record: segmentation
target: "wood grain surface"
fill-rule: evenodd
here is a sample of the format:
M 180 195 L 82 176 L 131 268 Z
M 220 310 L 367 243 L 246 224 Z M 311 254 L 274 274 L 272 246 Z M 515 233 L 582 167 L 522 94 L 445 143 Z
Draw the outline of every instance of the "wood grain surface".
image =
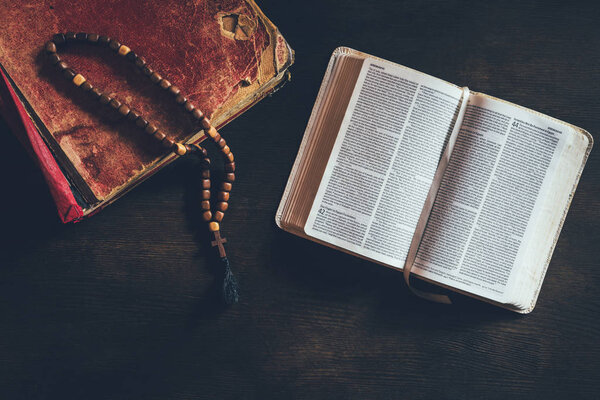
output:
M 99 214 L 80 224 L 60 225 L 42 177 L 5 124 L 1 122 L 0 171 L 3 186 L 0 261 L 0 399 L 170 399 L 231 398 L 366 399 L 521 399 L 599 398 L 600 394 L 599 296 L 600 276 L 600 151 L 593 150 L 574 199 L 534 312 L 526 317 L 462 297 L 454 306 L 431 304 L 412 296 L 404 286 L 401 274 L 286 234 L 275 227 L 274 215 L 332 50 L 343 44 L 534 109 L 585 128 L 600 139 L 600 7 L 593 3 L 562 2 L 350 1 L 307 0 L 300 2 L 265 0 L 259 3 L 297 52 L 292 82 L 221 130 L 236 155 L 237 180 L 223 226 L 233 267 L 242 286 L 241 303 L 227 309 L 218 305 L 204 227 L 199 221 L 196 168 L 192 160 L 179 160 Z

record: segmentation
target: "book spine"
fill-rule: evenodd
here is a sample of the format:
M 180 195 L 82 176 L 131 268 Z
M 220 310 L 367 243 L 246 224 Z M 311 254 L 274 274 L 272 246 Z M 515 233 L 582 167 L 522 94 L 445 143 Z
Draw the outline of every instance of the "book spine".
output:
M 4 71 L 0 68 L 0 112 L 15 135 L 21 142 L 39 166 L 46 181 L 56 206 L 59 217 L 63 223 L 76 222 L 83 217 L 83 210 L 76 200 L 65 177 L 52 154 L 43 140 L 12 87 Z

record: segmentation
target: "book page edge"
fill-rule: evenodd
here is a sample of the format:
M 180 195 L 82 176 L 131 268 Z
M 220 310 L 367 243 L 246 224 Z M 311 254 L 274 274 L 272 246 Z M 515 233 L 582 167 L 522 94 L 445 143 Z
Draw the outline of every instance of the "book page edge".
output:
M 331 82 L 331 77 L 334 65 L 339 56 L 360 53 L 350 48 L 341 46 L 335 49 L 332 54 L 327 65 L 325 74 L 320 87 L 314 104 L 296 157 L 291 170 L 278 207 L 275 216 L 275 224 L 281 229 L 285 230 L 281 222 L 282 217 L 291 189 L 296 177 L 300 163 L 304 155 L 304 152 L 309 138 L 308 134 L 312 129 L 324 98 L 326 90 Z

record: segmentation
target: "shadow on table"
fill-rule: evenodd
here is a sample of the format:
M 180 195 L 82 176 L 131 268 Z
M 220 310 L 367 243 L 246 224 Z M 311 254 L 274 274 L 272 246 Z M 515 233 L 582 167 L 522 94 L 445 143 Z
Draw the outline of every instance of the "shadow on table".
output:
M 300 285 L 310 295 L 334 302 L 362 303 L 369 308 L 368 314 L 380 324 L 394 326 L 400 325 L 409 326 L 408 321 L 415 327 L 443 328 L 447 320 L 460 320 L 474 324 L 480 324 L 492 321 L 519 319 L 521 315 L 496 306 L 449 291 L 453 304 L 447 305 L 430 302 L 414 295 L 406 285 L 401 272 L 361 259 L 278 230 L 272 248 L 272 264 L 281 268 L 281 273 L 296 285 Z M 434 289 L 443 289 L 430 285 Z
M 13 136 L 4 120 L 0 119 L 0 132 L 3 138 L 3 144 L 0 148 L 0 178 L 3 188 L 0 198 L 0 208 L 3 214 L 2 221 L 2 256 L 4 260 L 12 254 L 25 251 L 62 228 L 54 203 L 42 174 L 38 167 L 17 139 Z

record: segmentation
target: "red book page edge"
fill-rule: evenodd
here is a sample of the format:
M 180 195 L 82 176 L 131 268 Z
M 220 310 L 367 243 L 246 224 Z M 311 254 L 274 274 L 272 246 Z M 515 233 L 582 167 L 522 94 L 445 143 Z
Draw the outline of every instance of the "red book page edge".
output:
M 0 112 L 15 135 L 22 143 L 40 167 L 56 205 L 59 217 L 63 223 L 76 222 L 83 217 L 83 210 L 76 200 L 71 190 L 68 182 L 51 153 L 9 82 L 4 72 L 0 69 L 1 78 L 0 85 Z

